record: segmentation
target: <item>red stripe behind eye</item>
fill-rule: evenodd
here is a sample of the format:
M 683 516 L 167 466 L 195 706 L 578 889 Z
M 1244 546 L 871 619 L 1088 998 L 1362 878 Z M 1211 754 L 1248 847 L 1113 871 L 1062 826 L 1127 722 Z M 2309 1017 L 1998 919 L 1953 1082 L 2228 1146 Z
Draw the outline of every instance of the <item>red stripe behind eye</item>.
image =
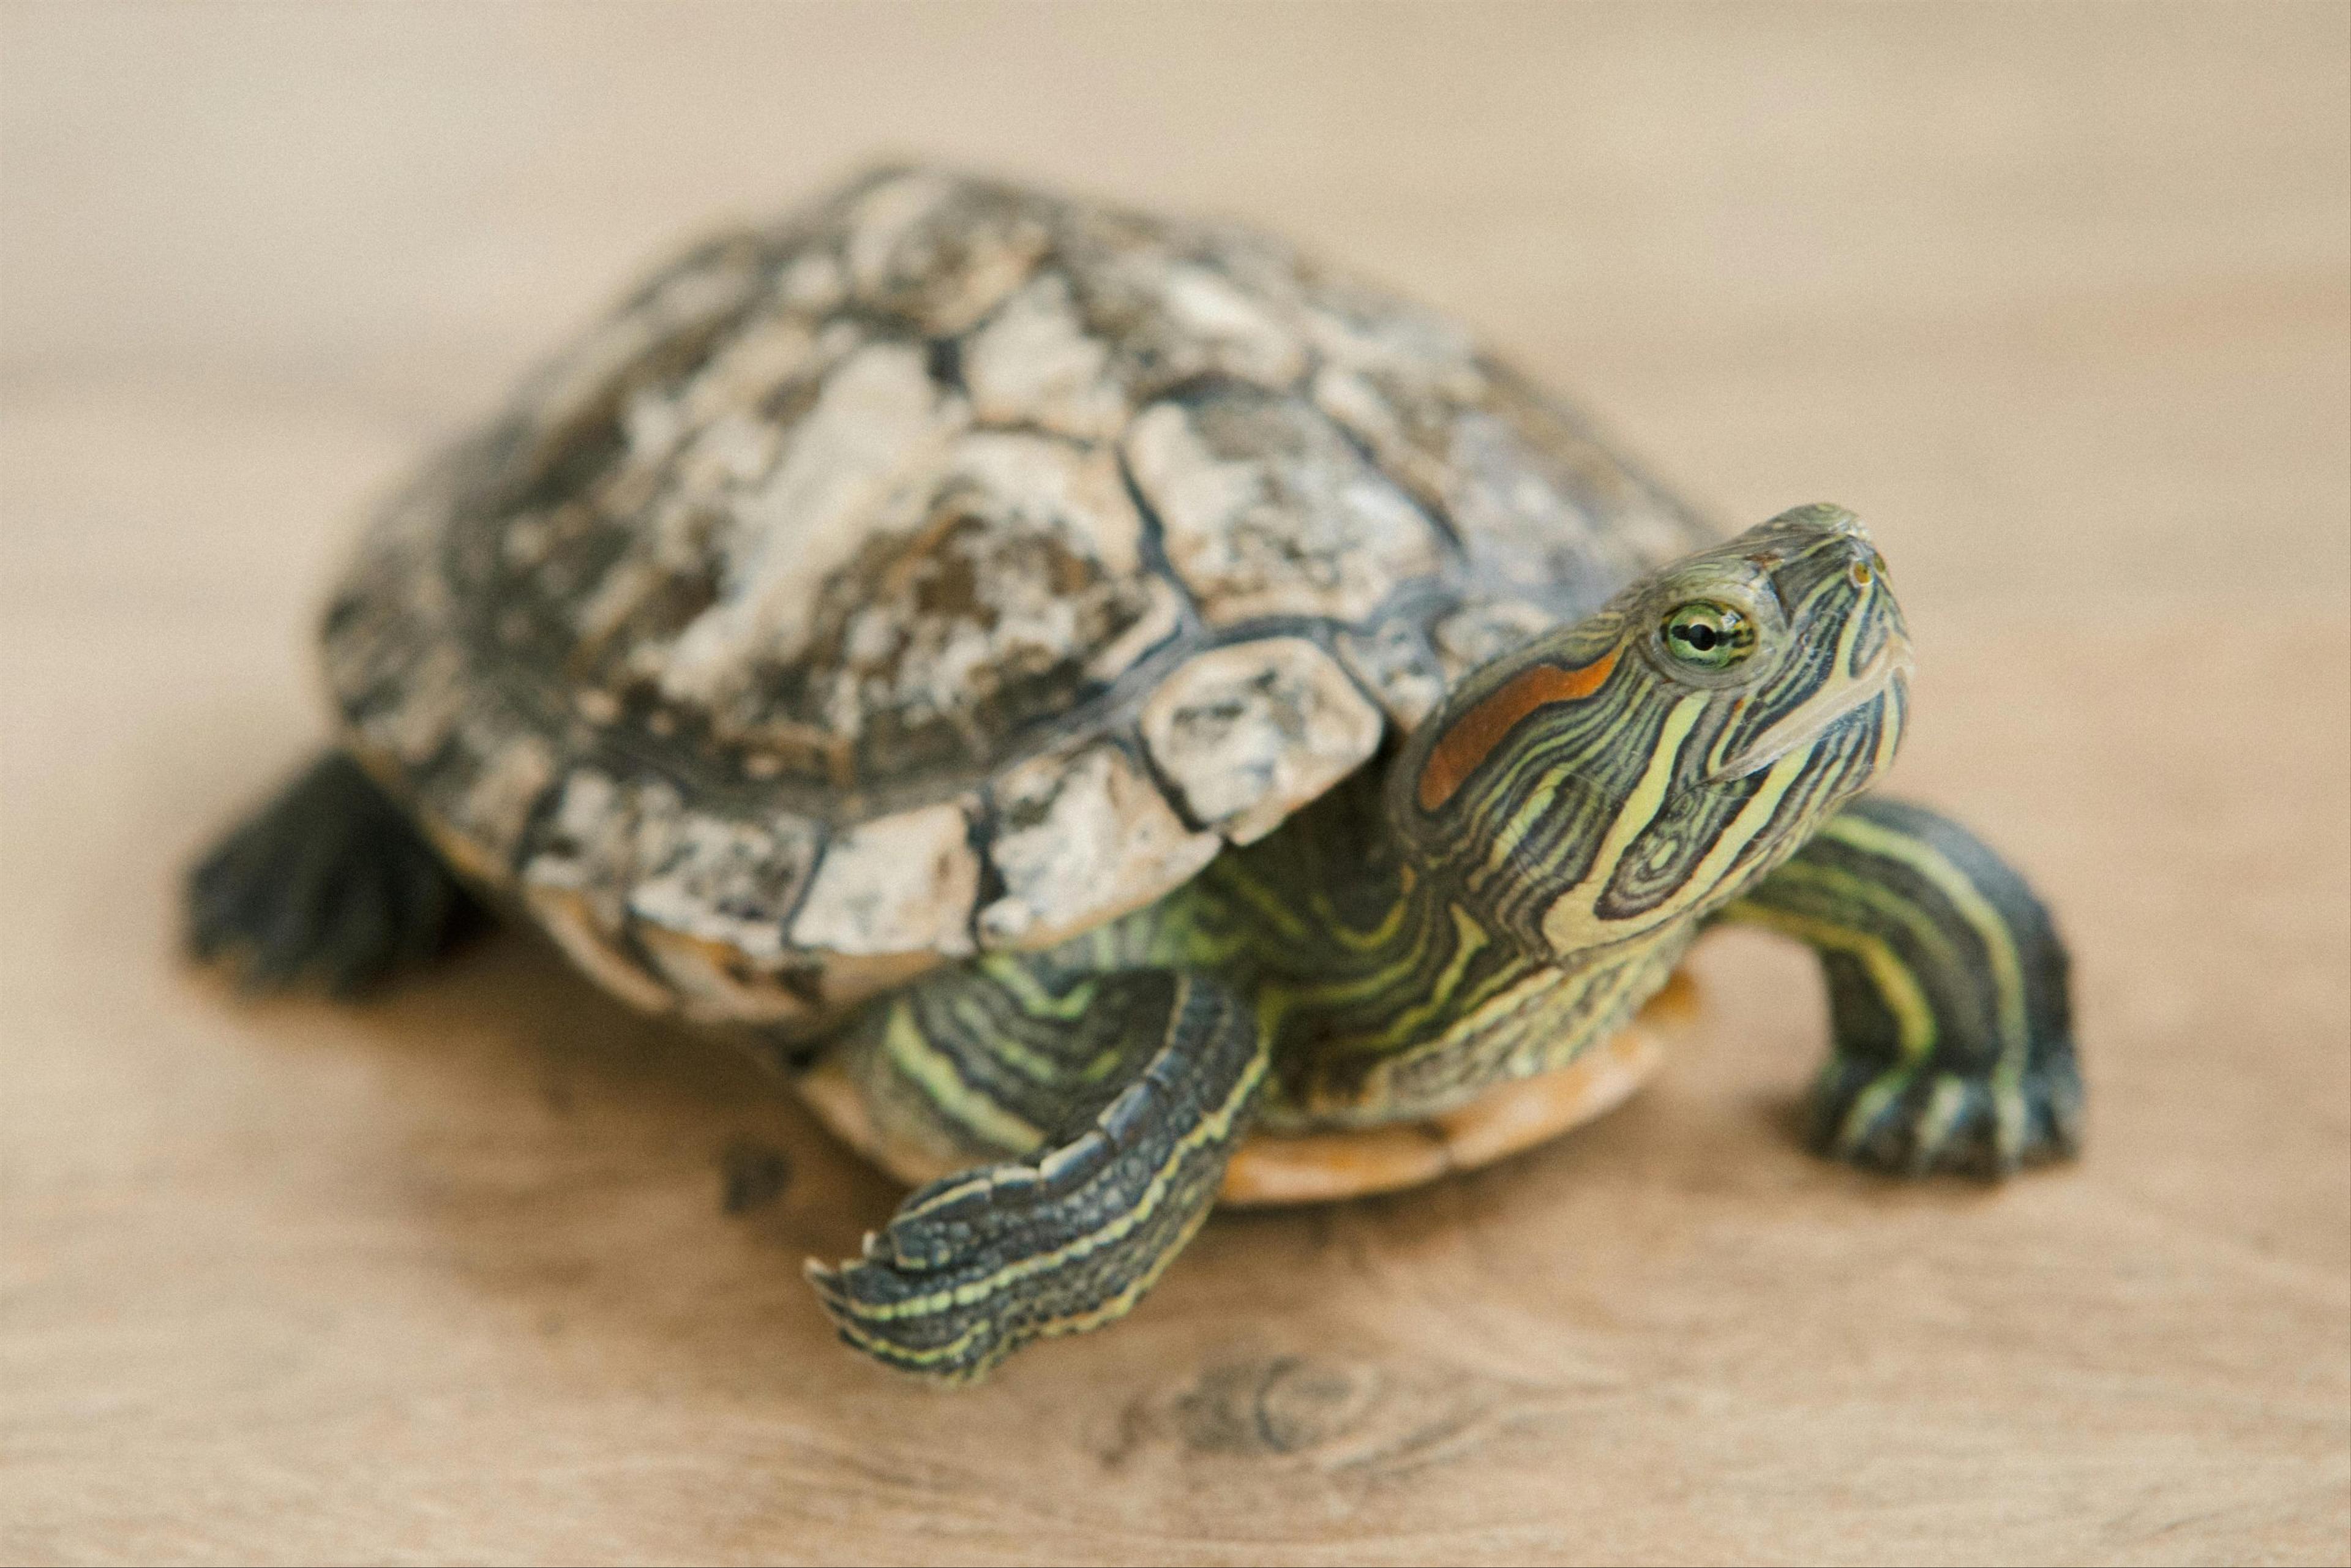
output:
M 1613 649 L 1591 664 L 1571 669 L 1541 663 L 1520 674 L 1455 720 L 1429 754 L 1417 784 L 1418 803 L 1423 810 L 1437 810 L 1491 753 L 1520 719 L 1536 708 L 1554 703 L 1583 700 L 1603 686 L 1616 663 L 1619 650 Z

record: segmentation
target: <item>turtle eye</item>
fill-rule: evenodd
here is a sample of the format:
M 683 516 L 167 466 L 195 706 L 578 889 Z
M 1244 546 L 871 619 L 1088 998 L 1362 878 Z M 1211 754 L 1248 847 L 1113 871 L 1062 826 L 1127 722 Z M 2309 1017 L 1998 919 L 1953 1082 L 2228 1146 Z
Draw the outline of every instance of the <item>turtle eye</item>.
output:
M 1693 601 L 1677 607 L 1665 618 L 1660 631 L 1665 649 L 1676 660 L 1702 669 L 1724 669 L 1742 662 L 1752 653 L 1757 637 L 1753 621 L 1735 608 L 1710 601 Z

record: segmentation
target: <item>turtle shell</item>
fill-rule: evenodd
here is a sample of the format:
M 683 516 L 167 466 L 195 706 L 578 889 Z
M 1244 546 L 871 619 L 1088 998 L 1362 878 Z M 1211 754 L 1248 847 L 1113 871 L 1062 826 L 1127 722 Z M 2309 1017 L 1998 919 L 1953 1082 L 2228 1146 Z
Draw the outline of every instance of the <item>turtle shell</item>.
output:
M 378 519 L 327 615 L 324 654 L 348 745 L 406 800 L 463 873 L 524 904 L 606 986 L 643 1007 L 804 1027 L 941 960 L 1055 942 L 1165 894 L 1228 844 L 1258 839 L 1425 716 L 1458 675 L 1708 538 L 1699 522 L 1600 443 L 1584 422 L 1479 350 L 1464 329 L 1238 226 L 1154 217 L 927 168 L 875 172 L 773 226 L 721 235 L 666 267 L 528 383 L 504 414 L 434 464 Z

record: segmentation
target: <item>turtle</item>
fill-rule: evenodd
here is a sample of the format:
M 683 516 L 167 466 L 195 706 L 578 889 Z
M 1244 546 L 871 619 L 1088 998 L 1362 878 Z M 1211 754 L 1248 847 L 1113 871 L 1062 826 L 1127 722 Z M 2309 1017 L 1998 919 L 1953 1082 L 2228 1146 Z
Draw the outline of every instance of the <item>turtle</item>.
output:
M 893 1368 L 945 1382 L 974 1380 L 1026 1343 L 1113 1322 L 1138 1302 L 1216 1205 L 1334 1199 L 1410 1185 L 1520 1150 L 1606 1110 L 1653 1072 L 1691 942 L 1718 923 L 1749 923 L 1809 945 L 1825 971 L 1832 1042 L 1807 1113 L 1814 1148 L 1870 1168 L 1997 1176 L 2076 1152 L 2082 1107 L 2064 944 L 2025 878 L 1949 816 L 1874 793 L 1906 730 L 1913 654 L 1884 559 L 1853 512 L 1813 503 L 1728 535 L 1452 320 L 1239 223 L 1161 215 L 920 162 L 873 168 L 774 222 L 726 229 L 662 267 L 381 506 L 331 597 L 319 633 L 338 742 L 189 872 L 188 945 L 257 988 L 360 989 L 444 950 L 487 908 L 519 915 L 622 1002 L 725 1031 L 777 1070 L 840 1137 L 914 1188 L 858 1257 L 807 1273 L 842 1340 Z

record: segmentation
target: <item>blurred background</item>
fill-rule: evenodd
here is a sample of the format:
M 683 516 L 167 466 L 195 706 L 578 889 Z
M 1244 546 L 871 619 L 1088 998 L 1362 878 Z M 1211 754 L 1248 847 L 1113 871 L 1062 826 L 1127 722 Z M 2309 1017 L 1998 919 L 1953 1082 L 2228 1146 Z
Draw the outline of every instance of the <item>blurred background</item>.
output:
M 0 1554 L 14 1558 L 1650 1559 L 1714 1556 L 2340 1560 L 2351 1547 L 2351 9 L 2344 6 L 16 5 L 0 5 Z M 619 1012 L 517 937 L 365 1009 L 238 1005 L 172 959 L 172 877 L 200 839 L 317 740 L 309 618 L 366 503 L 650 264 L 695 231 L 779 210 L 879 154 L 937 157 L 1113 198 L 1255 220 L 1459 316 L 1729 523 L 1833 498 L 1869 517 L 1901 583 L 1923 664 L 1900 788 L 1958 810 L 2035 873 L 2075 943 L 2094 1142 L 2082 1166 L 2001 1190 L 1893 1187 L 1810 1163 L 1786 1127 L 1822 1027 L 1806 961 L 1758 940 L 1709 946 L 1708 1038 L 1629 1108 L 1564 1145 L 1421 1195 L 1214 1226 L 1121 1332 L 1034 1353 L 981 1394 L 943 1402 L 838 1354 L 796 1276 L 803 1254 L 841 1255 L 894 1199 L 746 1067 Z M 721 1213 L 726 1171 L 789 1169 L 779 1192 Z

